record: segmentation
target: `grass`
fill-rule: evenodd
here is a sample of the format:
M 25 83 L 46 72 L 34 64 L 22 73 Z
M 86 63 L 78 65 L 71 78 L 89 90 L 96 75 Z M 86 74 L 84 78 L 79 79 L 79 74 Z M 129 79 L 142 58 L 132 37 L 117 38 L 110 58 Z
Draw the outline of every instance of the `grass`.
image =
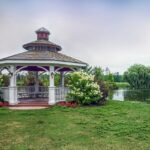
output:
M 130 87 L 130 84 L 126 82 L 115 82 L 115 84 L 116 84 L 118 88 L 126 88 Z
M 3 150 L 132 150 L 148 150 L 150 147 L 150 105 L 145 103 L 125 102 L 109 101 L 105 106 L 99 107 L 84 107 L 74 108 L 54 107 L 49 109 L 39 110 L 11 110 L 4 108 L 0 108 L 0 149 Z

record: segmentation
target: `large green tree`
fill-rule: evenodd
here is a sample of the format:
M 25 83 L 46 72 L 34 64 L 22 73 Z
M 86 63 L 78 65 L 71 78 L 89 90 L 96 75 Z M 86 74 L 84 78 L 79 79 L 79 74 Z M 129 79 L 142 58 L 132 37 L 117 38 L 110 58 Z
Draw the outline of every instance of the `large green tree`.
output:
M 129 83 L 132 88 L 139 89 L 149 89 L 150 87 L 150 67 L 147 67 L 143 65 L 140 64 L 136 64 L 132 66 L 124 73 L 124 76 L 125 80 Z

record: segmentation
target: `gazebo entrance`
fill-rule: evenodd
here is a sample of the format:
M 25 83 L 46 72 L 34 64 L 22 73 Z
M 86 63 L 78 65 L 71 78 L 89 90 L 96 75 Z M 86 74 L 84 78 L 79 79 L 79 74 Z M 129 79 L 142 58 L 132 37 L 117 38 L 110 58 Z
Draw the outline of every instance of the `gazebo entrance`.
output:
M 64 86 L 65 73 L 69 72 L 74 70 L 70 68 L 59 67 L 53 66 L 47 67 L 49 66 L 42 66 L 36 65 L 38 66 L 12 66 L 13 72 L 13 73 L 10 79 L 10 86 L 11 84 L 13 85 L 9 87 L 9 97 L 13 96 L 15 97 L 11 99 L 15 99 L 14 103 L 18 104 L 37 103 L 42 103 L 49 104 L 51 105 L 60 101 L 64 101 L 66 100 L 66 96 L 69 90 L 68 88 Z M 22 71 L 28 71 L 34 73 L 34 78 L 31 80 L 34 80 L 34 85 L 20 86 L 17 85 L 17 75 Z M 49 86 L 40 85 L 39 82 L 39 73 L 43 73 L 46 72 L 49 77 Z M 55 74 L 58 73 L 59 73 L 61 78 L 60 79 L 60 83 L 58 87 L 56 87 L 54 82 L 55 80 Z M 12 95 L 12 93 L 13 91 L 14 95 Z M 51 69 L 52 71 L 49 70 Z
M 64 101 L 66 100 L 66 96 L 69 91 L 69 89 L 68 88 L 64 86 L 64 81 L 65 73 L 72 71 L 75 71 L 79 69 L 87 66 L 87 64 L 81 61 L 69 56 L 63 54 L 58 51 L 61 51 L 61 47 L 49 41 L 49 36 L 50 32 L 46 29 L 44 28 L 40 28 L 40 29 L 36 31 L 37 36 L 37 40 L 26 44 L 22 46 L 28 51 L 21 53 L 1 59 L 0 60 L 0 69 L 7 68 L 8 71 L 10 75 L 10 83 L 9 87 L 1 87 L 4 99 L 4 100 L 8 100 L 10 105 L 14 105 L 18 104 L 22 102 L 45 101 L 48 105 L 52 105 L 58 102 L 59 101 Z M 22 86 L 17 85 L 17 74 L 21 71 L 30 71 L 35 72 L 35 83 L 34 85 Z M 40 85 L 38 81 L 39 73 L 41 72 L 45 72 L 48 74 L 49 80 L 49 84 L 46 86 Z M 60 86 L 56 87 L 54 81 L 56 72 L 59 72 L 61 77 L 61 82 Z
M 25 87 L 17 87 L 17 94 L 18 98 L 17 99 L 17 103 L 22 105 L 48 105 L 49 103 L 49 88 L 47 87 L 41 86 L 40 85 L 39 90 L 37 93 L 36 90 L 35 86 L 27 86 Z M 65 87 L 55 87 L 54 92 L 55 90 L 55 101 L 56 103 L 60 101 L 64 101 L 66 100 L 66 96 L 69 91 L 69 89 Z
M 34 86 L 20 86 L 18 87 L 17 88 L 17 97 L 18 97 L 17 99 L 18 103 L 34 102 L 36 101 L 37 102 L 42 102 L 40 101 L 44 102 L 43 101 L 48 103 L 49 92 L 48 91 L 48 87 L 40 86 L 39 85 L 38 89 Z
M 1 90 L 3 94 L 3 99 L 7 101 L 8 100 L 11 105 L 22 104 L 28 104 L 30 103 L 31 105 L 36 103 L 43 104 L 47 104 L 51 105 L 56 103 L 60 101 L 64 101 L 66 100 L 66 96 L 69 91 L 69 89 L 64 85 L 65 74 L 70 71 L 74 71 L 70 68 L 59 67 L 49 66 L 51 67 L 36 66 L 24 66 L 20 67 L 16 66 L 11 66 L 6 68 L 10 74 L 10 86 L 8 87 L 0 87 Z M 33 85 L 22 85 L 24 86 L 17 85 L 17 75 L 22 71 L 29 71 L 33 73 L 34 73 L 34 83 Z M 48 76 L 49 80 L 48 86 L 40 85 L 39 82 L 39 74 L 45 73 L 43 72 L 46 72 Z M 60 82 L 59 86 L 56 87 L 54 83 L 55 76 L 56 72 L 58 74 L 59 72 L 60 76 Z M 52 68 L 52 71 L 49 71 L 50 68 Z
M 39 80 L 39 72 L 42 73 L 47 72 L 47 71 L 44 67 L 38 66 L 20 66 L 16 68 L 19 70 L 17 71 L 16 72 L 16 79 L 19 75 L 20 78 L 20 73 L 24 71 L 27 72 L 25 77 L 27 76 L 28 77 L 26 85 L 17 85 L 17 101 L 18 103 L 22 103 L 24 104 L 36 102 L 36 103 L 43 102 L 47 104 L 48 104 L 48 99 L 49 95 L 48 86 L 40 85 Z

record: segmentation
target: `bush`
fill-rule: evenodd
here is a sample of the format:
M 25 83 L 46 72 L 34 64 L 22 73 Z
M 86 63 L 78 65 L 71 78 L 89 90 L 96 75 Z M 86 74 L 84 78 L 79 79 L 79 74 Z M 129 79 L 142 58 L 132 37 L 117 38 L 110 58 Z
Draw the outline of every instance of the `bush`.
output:
M 4 98 L 3 100 L 2 95 L 3 94 L 1 90 L 0 91 L 0 102 L 4 102 Z
M 102 92 L 101 94 L 99 86 L 98 84 L 94 82 L 94 76 L 90 75 L 87 74 L 87 73 L 80 71 L 82 72 L 74 72 L 69 75 L 68 80 L 68 86 L 70 90 L 70 92 L 68 94 L 67 98 L 71 100 L 75 101 L 79 104 L 85 105 L 94 104 L 98 104 L 101 97 L 102 97 Z
M 3 87 L 8 86 L 9 86 L 9 76 L 7 75 L 0 75 L 0 86 L 5 86 Z
M 99 84 L 100 90 L 102 93 L 102 97 L 100 99 L 99 104 L 105 104 L 106 101 L 109 93 L 109 88 L 107 84 L 103 81 L 101 81 L 97 84 Z
M 117 90 L 118 88 L 117 84 L 114 82 L 106 82 L 106 84 L 107 84 L 110 91 L 113 90 Z

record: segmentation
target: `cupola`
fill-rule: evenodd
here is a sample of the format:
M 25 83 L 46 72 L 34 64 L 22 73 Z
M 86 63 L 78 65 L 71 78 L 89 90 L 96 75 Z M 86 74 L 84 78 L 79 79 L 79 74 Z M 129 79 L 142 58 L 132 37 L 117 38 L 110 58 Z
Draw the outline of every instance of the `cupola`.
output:
M 37 36 L 37 40 L 49 40 L 49 38 L 50 32 L 45 28 L 43 27 L 41 28 L 36 31 Z
M 58 44 L 52 43 L 53 42 L 49 41 L 49 38 L 50 32 L 45 28 L 43 27 L 35 31 L 37 35 L 37 40 L 23 45 L 23 49 L 24 48 L 27 50 L 40 50 L 40 51 L 44 50 L 53 51 L 57 52 L 61 50 L 61 46 L 57 45 Z

